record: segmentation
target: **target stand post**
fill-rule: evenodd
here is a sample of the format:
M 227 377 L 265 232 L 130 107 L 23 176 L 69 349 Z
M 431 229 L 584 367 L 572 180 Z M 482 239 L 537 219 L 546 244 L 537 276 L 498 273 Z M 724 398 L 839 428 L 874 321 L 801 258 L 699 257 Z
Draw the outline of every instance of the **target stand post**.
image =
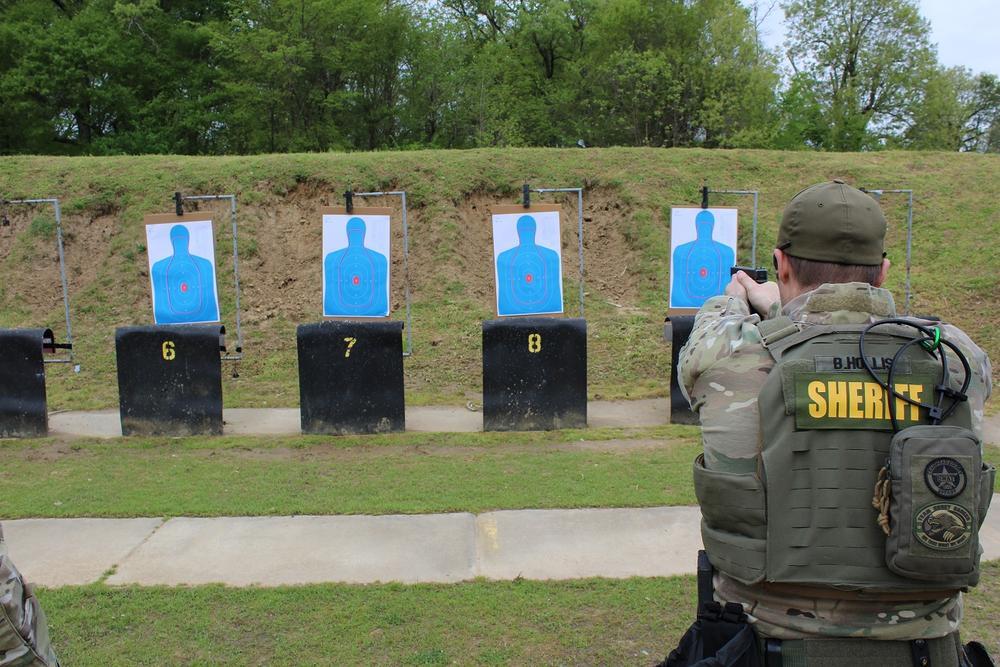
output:
M 302 433 L 339 435 L 398 432 L 405 430 L 405 414 L 402 341 L 403 325 L 402 321 L 381 321 L 333 320 L 320 323 L 299 325 L 297 329 L 301 425 Z
M 47 360 L 43 358 L 43 353 L 54 353 L 57 348 L 65 349 L 66 345 L 56 343 L 51 329 L 25 329 L 0 329 L 0 438 L 43 437 L 48 434 L 46 385 L 44 366 Z
M 37 199 L 0 199 L 0 226 L 7 227 L 12 224 L 7 214 L 7 206 L 52 206 L 55 223 L 55 238 L 65 323 L 66 343 L 58 343 L 51 328 L 24 328 L 0 329 L 0 438 L 43 437 L 48 435 L 46 377 L 45 364 L 70 364 L 77 373 L 81 368 L 75 361 L 62 225 L 61 206 L 58 198 Z M 67 354 L 59 354 L 60 349 Z
M 116 353 L 122 435 L 164 435 L 168 436 L 219 435 L 223 433 L 222 386 L 222 362 L 233 362 L 233 378 L 238 377 L 237 364 L 243 359 L 236 195 L 186 195 L 176 191 L 172 197 L 174 215 L 147 215 L 147 239 L 150 227 L 163 223 L 203 225 L 213 217 L 200 221 L 188 215 L 183 204 L 222 201 L 228 202 L 232 249 L 232 264 L 235 305 L 236 345 L 234 354 L 227 354 L 226 327 L 218 322 L 224 315 L 222 305 L 217 303 L 214 313 L 199 311 L 188 319 L 178 318 L 156 325 L 123 327 L 116 329 Z M 216 299 L 214 255 L 207 273 L 195 264 L 197 276 L 208 275 L 209 303 Z M 199 260 L 203 265 L 210 260 L 194 253 L 185 260 L 189 264 Z M 150 266 L 151 282 L 155 282 L 156 269 L 160 260 Z M 189 232 L 183 236 L 184 255 L 191 237 Z M 153 292 L 154 319 L 157 319 L 157 294 Z M 214 227 L 210 226 L 212 248 L 214 253 Z M 179 291 L 186 292 L 189 286 L 181 281 Z M 182 252 L 175 246 L 173 253 Z M 207 288 L 200 286 L 195 293 Z M 192 285 L 200 282 L 192 278 Z
M 700 423 L 698 414 L 693 411 L 681 391 L 678 370 L 678 361 L 680 351 L 689 338 L 695 319 L 693 315 L 672 315 L 666 319 L 664 330 L 664 341 L 671 345 L 671 367 L 669 384 L 670 406 L 670 422 L 677 424 L 692 424 L 696 425 Z
M 329 309 L 324 298 L 324 322 L 299 325 L 297 329 L 301 428 L 303 433 L 338 435 L 402 432 L 405 428 L 404 359 L 412 355 L 411 296 L 408 266 L 409 242 L 407 195 L 405 191 L 386 191 L 356 192 L 348 190 L 343 194 L 345 207 L 324 209 L 323 215 L 387 216 L 391 237 L 393 212 L 391 208 L 375 208 L 359 205 L 355 198 L 399 197 L 401 206 L 402 253 L 401 262 L 403 296 L 405 304 L 405 321 L 391 320 L 392 299 L 390 294 L 385 310 L 377 314 L 351 313 L 345 301 L 331 302 Z M 384 259 L 388 262 L 386 279 L 393 281 L 392 257 L 387 247 Z M 360 274 L 354 276 L 353 285 L 368 283 Z M 324 255 L 324 272 L 328 270 Z M 367 242 L 362 247 L 370 249 Z M 388 289 L 383 282 L 381 289 Z
M 686 343 L 692 330 L 698 307 L 672 307 L 674 300 L 671 294 L 668 315 L 665 320 L 663 337 L 664 342 L 671 345 L 671 368 L 669 382 L 670 406 L 670 422 L 681 424 L 699 424 L 699 417 L 690 407 L 681 390 L 678 373 L 678 363 L 680 351 Z M 710 208 L 710 195 L 730 195 L 747 196 L 752 198 L 752 220 L 750 266 L 757 267 L 758 208 L 759 204 L 759 191 L 739 189 L 710 189 L 706 181 L 699 190 L 701 210 Z M 701 276 L 712 275 L 713 269 L 706 267 L 701 269 Z M 731 267 L 718 267 L 726 271 Z M 674 276 L 670 275 L 671 285 Z M 675 268 L 671 264 L 671 272 Z
M 223 429 L 221 368 L 225 328 L 214 324 L 123 327 L 116 330 L 116 353 L 122 435 L 157 435 L 176 436 L 199 435 L 222 435 Z
M 531 193 L 571 193 L 576 195 L 579 298 L 577 319 L 554 316 L 510 316 L 482 322 L 483 394 L 483 431 L 544 430 L 587 427 L 587 325 L 584 315 L 585 277 L 583 211 L 583 188 L 532 188 L 526 184 L 522 188 L 522 204 L 507 211 L 502 206 L 493 211 L 508 213 L 519 211 L 552 210 L 532 205 Z
M 587 424 L 587 322 L 581 318 L 526 317 L 514 319 L 500 319 L 483 322 L 483 427 L 485 431 L 548 430 L 567 428 L 585 428 Z

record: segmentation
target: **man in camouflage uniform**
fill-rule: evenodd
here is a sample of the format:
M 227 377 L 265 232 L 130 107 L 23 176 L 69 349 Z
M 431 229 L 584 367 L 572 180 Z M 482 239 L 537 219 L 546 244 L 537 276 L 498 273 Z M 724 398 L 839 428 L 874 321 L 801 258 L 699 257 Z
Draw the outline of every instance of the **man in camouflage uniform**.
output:
M 743 272 L 735 275 L 723 295 L 710 298 L 697 313 L 693 330 L 679 357 L 679 379 L 684 395 L 701 418 L 706 469 L 737 473 L 756 473 L 762 446 L 758 396 L 775 362 L 763 344 L 758 322 L 786 315 L 801 327 L 816 324 L 865 324 L 897 316 L 891 292 L 881 288 L 890 264 L 883 254 L 885 220 L 874 199 L 839 180 L 810 187 L 792 199 L 783 216 L 774 255 L 777 283 L 758 284 Z M 750 586 L 718 572 L 715 578 L 716 598 L 722 602 L 741 602 L 760 637 L 787 640 L 826 638 L 865 638 L 883 640 L 907 640 L 944 637 L 957 631 L 962 615 L 962 593 L 942 599 L 887 603 L 835 594 L 828 598 L 791 596 L 788 591 L 774 592 L 764 583 Z M 975 433 L 982 436 L 983 403 L 990 394 L 991 370 L 987 355 L 955 326 L 942 325 L 942 335 L 960 347 L 970 361 L 974 377 L 968 392 Z
M 50 643 L 46 619 L 36 599 L 9 558 L 0 525 L 0 667 L 58 667 L 59 663 Z

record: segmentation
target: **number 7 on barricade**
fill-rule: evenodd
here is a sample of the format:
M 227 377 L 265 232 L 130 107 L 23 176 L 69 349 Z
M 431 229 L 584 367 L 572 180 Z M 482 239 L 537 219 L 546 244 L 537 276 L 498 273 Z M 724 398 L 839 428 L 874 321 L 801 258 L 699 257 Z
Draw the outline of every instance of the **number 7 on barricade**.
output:
M 347 345 L 345 351 L 345 355 L 344 353 L 345 358 L 350 358 L 351 350 L 358 340 L 354 337 L 345 337 L 344 341 Z

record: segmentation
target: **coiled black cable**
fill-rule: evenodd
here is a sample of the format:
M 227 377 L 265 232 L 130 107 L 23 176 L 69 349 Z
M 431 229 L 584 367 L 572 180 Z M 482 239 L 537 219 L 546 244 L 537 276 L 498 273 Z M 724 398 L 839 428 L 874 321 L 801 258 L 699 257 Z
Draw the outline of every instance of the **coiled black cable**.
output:
M 887 393 L 887 410 L 894 433 L 899 430 L 897 417 L 894 411 L 895 401 L 899 400 L 927 410 L 932 424 L 937 425 L 954 413 L 960 403 L 967 400 L 967 391 L 972 379 L 971 367 L 966 356 L 955 344 L 941 337 L 939 327 L 929 328 L 908 319 L 891 318 L 872 323 L 861 332 L 859 340 L 859 352 L 864 366 L 870 375 Z M 935 386 L 936 404 L 923 403 L 897 392 L 893 381 L 897 366 L 903 355 L 910 347 L 919 344 L 936 360 L 940 360 L 942 370 L 941 381 Z M 871 365 L 865 352 L 865 336 L 874 328 L 889 324 L 894 324 L 910 327 L 920 332 L 924 337 L 917 336 L 903 344 L 893 358 L 884 383 Z M 957 391 L 951 389 L 948 356 L 946 352 L 941 349 L 942 345 L 952 350 L 961 362 L 964 370 L 964 380 L 961 389 Z M 951 403 L 945 411 L 943 408 L 945 397 L 951 398 Z

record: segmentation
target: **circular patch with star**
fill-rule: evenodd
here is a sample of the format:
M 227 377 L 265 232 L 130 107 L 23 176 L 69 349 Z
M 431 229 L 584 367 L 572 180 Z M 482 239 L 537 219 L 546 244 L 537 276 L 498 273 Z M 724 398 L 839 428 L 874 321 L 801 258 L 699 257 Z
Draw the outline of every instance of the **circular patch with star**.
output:
M 933 460 L 925 466 L 924 477 L 927 487 L 938 497 L 949 499 L 954 498 L 962 493 L 966 486 L 967 476 L 965 469 L 957 460 L 949 457 L 941 457 Z

